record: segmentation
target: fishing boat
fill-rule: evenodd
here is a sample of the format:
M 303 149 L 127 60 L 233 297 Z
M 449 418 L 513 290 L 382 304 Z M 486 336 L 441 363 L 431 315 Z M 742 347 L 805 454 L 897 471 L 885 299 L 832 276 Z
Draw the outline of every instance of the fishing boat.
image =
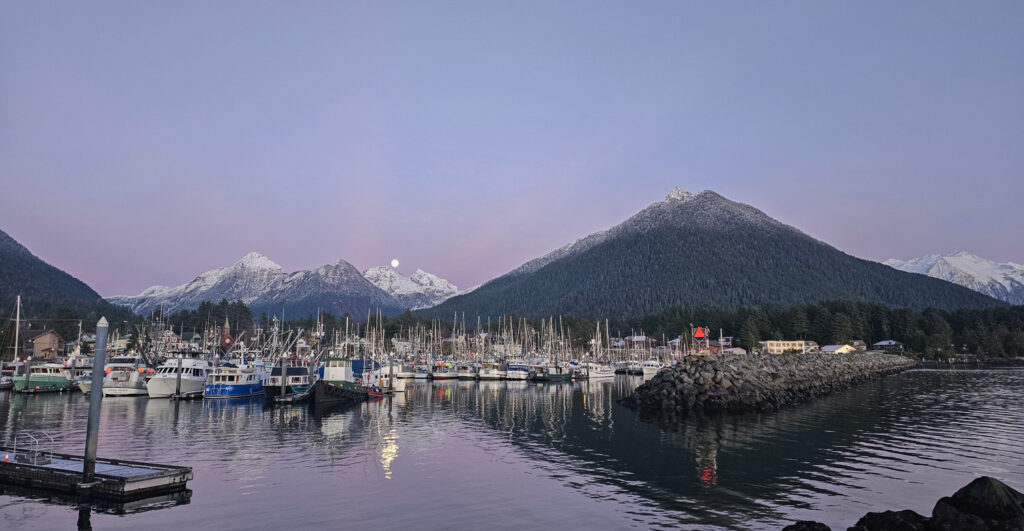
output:
M 451 362 L 443 361 L 439 361 L 434 364 L 431 373 L 431 378 L 435 380 L 453 380 L 458 378 L 458 374 L 455 366 Z
M 140 356 L 121 356 L 112 358 L 105 368 L 102 391 L 104 397 L 113 396 L 139 396 L 148 394 L 146 384 L 148 376 L 152 376 L 156 371 L 146 368 Z
M 210 399 L 239 398 L 256 396 L 264 394 L 263 381 L 263 373 L 251 364 L 240 367 L 230 364 L 225 364 L 209 373 L 203 392 L 203 397 Z
M 40 365 L 30 366 L 27 375 L 14 376 L 14 387 L 15 391 L 28 393 L 51 392 L 70 390 L 72 385 L 70 380 L 66 377 L 63 364 L 55 363 L 45 363 Z
M 92 377 L 92 373 L 93 372 L 89 371 L 76 377 L 72 383 L 72 387 L 78 389 L 87 395 L 91 391 Z
M 584 364 L 587 374 L 587 378 L 590 380 L 615 378 L 616 371 L 614 367 L 609 365 L 590 362 L 585 364 Z
M 313 385 L 312 396 L 315 405 L 356 402 L 364 401 L 370 398 L 369 392 L 362 384 L 361 380 L 354 373 L 352 360 L 345 357 L 330 356 L 326 359 L 323 366 L 319 371 L 319 377 Z
M 641 371 L 644 377 L 648 377 L 656 375 L 660 371 L 663 366 L 661 362 L 655 359 L 644 360 L 641 364 Z
M 14 388 L 14 381 L 12 376 L 2 375 L 0 378 L 0 391 L 6 390 L 10 390 Z
M 553 382 L 570 381 L 572 373 L 568 366 L 564 366 L 559 364 L 549 363 L 546 363 L 530 367 L 529 380 L 534 381 Z
M 178 357 L 168 359 L 156 369 L 155 374 L 148 380 L 147 389 L 150 398 L 166 398 L 176 395 L 194 395 L 203 393 L 209 375 L 213 368 L 206 359 Z
M 287 388 L 284 394 L 302 394 L 308 392 L 310 387 L 310 376 L 308 367 L 298 365 L 289 365 L 286 372 L 287 382 Z M 263 380 L 263 386 L 267 396 L 272 398 L 281 396 L 281 385 L 282 371 L 280 365 L 272 367 L 270 374 Z
M 415 366 L 414 379 L 429 379 L 431 374 L 430 368 L 428 365 L 420 364 Z
M 627 364 L 627 374 L 632 375 L 643 375 L 644 373 L 642 363 L 638 360 L 630 360 L 626 362 Z
M 397 372 L 395 376 L 402 379 L 409 378 L 415 378 L 416 374 L 416 365 L 412 363 L 404 363 L 400 364 Z
M 457 378 L 460 380 L 475 380 L 477 377 L 477 370 L 475 364 L 468 362 L 457 364 L 456 370 Z
M 93 357 L 83 355 L 79 352 L 76 352 L 67 358 L 64 363 L 64 367 L 65 377 L 73 382 L 86 373 L 91 373 L 93 365 Z M 73 390 L 78 388 L 74 385 L 72 385 Z
M 525 381 L 529 378 L 530 366 L 521 362 L 515 362 L 507 365 L 506 372 L 506 379 L 511 380 Z
M 480 365 L 478 376 L 480 380 L 502 380 L 507 378 L 507 369 L 503 364 L 496 362 L 485 362 Z

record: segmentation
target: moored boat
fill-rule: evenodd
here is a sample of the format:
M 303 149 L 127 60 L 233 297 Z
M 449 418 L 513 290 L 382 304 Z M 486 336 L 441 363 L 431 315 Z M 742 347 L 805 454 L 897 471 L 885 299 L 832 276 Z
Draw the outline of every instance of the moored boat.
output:
M 528 379 L 530 370 L 529 366 L 520 362 L 507 364 L 506 372 L 506 379 L 524 381 Z
M 660 370 L 663 366 L 661 362 L 655 359 L 649 359 L 641 362 L 641 371 L 644 377 L 648 377 L 656 375 Z
M 507 369 L 503 364 L 496 362 L 485 362 L 480 365 L 478 376 L 480 380 L 504 380 L 507 376 Z
M 455 365 L 450 362 L 444 361 L 439 361 L 434 364 L 431 373 L 431 378 L 435 380 L 453 380 L 458 378 L 458 374 Z
M 184 395 L 191 395 L 203 393 L 209 373 L 214 369 L 206 359 L 178 357 L 168 359 L 156 369 L 155 374 L 147 381 L 147 391 L 150 398 L 167 398 L 177 394 Z
M 469 362 L 465 362 L 457 364 L 456 370 L 457 378 L 460 380 L 475 380 L 477 377 L 477 373 L 476 364 Z
M 63 364 L 53 363 L 46 363 L 29 367 L 27 375 L 14 376 L 14 387 L 15 391 L 28 393 L 51 392 L 70 390 L 72 383 L 66 376 Z
M 139 355 L 134 356 L 121 356 L 112 358 L 105 368 L 102 391 L 104 397 L 113 396 L 139 396 L 148 394 L 146 384 L 147 378 L 156 372 L 146 368 Z
M 203 398 L 216 399 L 251 397 L 265 394 L 262 382 L 262 373 L 250 365 L 239 367 L 229 364 L 225 364 L 209 373 L 203 392 Z
M 308 392 L 310 388 L 310 376 L 308 367 L 297 365 L 288 365 L 286 373 L 287 383 L 287 387 L 284 394 L 302 394 Z M 263 387 L 269 399 L 281 396 L 281 384 L 282 374 L 281 365 L 272 367 L 270 374 L 263 381 Z

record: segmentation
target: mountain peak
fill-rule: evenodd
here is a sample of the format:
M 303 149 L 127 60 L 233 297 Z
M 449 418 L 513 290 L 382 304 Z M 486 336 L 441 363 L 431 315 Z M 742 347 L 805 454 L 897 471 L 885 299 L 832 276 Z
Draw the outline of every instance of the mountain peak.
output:
M 674 187 L 670 192 L 665 198 L 665 201 L 685 201 L 690 199 L 695 195 L 690 192 L 679 187 Z
M 388 266 L 378 266 L 370 268 L 363 272 L 363 276 L 371 283 L 393 296 L 410 309 L 418 309 L 430 307 L 440 303 L 459 293 L 458 288 L 446 280 L 418 268 L 409 278 Z
M 283 270 L 281 266 L 264 255 L 257 252 L 250 252 L 237 262 L 234 265 L 254 269 L 264 269 Z

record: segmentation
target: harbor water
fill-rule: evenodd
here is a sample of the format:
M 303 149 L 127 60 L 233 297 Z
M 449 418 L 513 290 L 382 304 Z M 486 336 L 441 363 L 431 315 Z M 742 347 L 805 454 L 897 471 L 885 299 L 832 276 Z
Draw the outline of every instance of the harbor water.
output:
M 992 475 L 1024 491 L 1024 370 L 913 370 L 776 413 L 720 416 L 667 426 L 645 420 L 617 403 L 642 380 L 620 375 L 613 380 L 556 384 L 516 382 L 409 381 L 407 394 L 344 408 L 319 411 L 303 406 L 269 407 L 262 400 L 174 401 L 141 397 L 104 398 L 98 456 L 194 467 L 191 499 L 171 501 L 123 515 L 99 512 L 90 519 L 95 529 L 279 529 L 380 527 L 441 529 L 620 528 L 778 529 L 797 519 L 813 519 L 844 529 L 868 511 L 911 509 L 928 515 L 935 502 L 979 475 Z M 11 441 L 17 432 L 45 432 L 55 437 L 54 451 L 82 454 L 89 403 L 82 394 L 20 395 L 0 391 L 0 440 Z M 0 527 L 9 530 L 74 528 L 79 513 L 72 505 L 0 492 Z

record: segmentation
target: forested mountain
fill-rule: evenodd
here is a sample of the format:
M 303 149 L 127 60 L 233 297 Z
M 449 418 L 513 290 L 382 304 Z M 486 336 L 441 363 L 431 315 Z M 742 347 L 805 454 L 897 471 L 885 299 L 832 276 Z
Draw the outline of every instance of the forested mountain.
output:
M 41 260 L 0 229 L 0 318 L 13 317 L 16 297 L 19 293 L 22 297 L 22 317 L 27 320 L 35 319 L 37 325 L 50 321 L 83 319 L 86 329 L 91 329 L 102 313 L 112 322 L 128 319 L 131 313 L 110 304 L 86 284 L 63 271 Z
M 672 308 L 709 308 L 736 309 L 744 306 L 789 305 L 834 300 L 874 302 L 892 307 L 921 308 L 979 308 L 999 306 L 1004 303 L 948 282 L 898 271 L 884 265 L 850 256 L 768 216 L 756 209 L 727 199 L 709 190 L 695 195 L 676 188 L 665 198 L 609 230 L 592 234 L 493 280 L 466 295 L 456 296 L 433 308 L 422 311 L 422 315 L 447 317 L 454 312 L 485 316 L 512 314 L 537 317 L 560 314 L 587 317 L 630 317 L 657 313 Z

